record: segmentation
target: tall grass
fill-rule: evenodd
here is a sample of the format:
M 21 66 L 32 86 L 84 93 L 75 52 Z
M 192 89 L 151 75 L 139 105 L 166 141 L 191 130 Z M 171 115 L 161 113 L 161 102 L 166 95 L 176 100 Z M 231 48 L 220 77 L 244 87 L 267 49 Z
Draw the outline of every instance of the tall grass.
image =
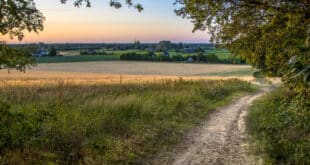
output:
M 247 120 L 249 133 L 252 135 L 252 139 L 254 143 L 253 148 L 255 152 L 265 158 L 265 164 L 286 164 L 303 165 L 310 164 L 310 102 L 308 99 L 300 97 L 295 97 L 293 93 L 284 88 L 280 88 L 267 95 L 255 102 L 251 109 Z
M 248 83 L 237 80 L 215 81 L 165 81 L 161 83 L 126 84 L 120 85 L 76 85 L 60 83 L 54 86 L 0 87 L 0 96 L 1 100 L 0 107 L 0 161 L 4 164 L 18 164 L 22 162 L 28 164 L 45 164 L 49 163 L 64 164 L 77 164 L 81 163 L 90 164 L 139 164 L 143 163 L 160 149 L 176 143 L 180 140 L 180 135 L 206 117 L 210 111 L 229 102 L 235 97 L 248 92 L 252 92 L 256 89 Z

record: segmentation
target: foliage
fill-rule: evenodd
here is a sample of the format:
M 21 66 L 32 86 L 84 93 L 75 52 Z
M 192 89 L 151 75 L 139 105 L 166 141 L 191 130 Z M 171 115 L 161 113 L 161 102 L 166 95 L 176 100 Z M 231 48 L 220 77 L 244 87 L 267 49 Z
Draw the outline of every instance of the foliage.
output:
M 137 61 L 144 60 L 146 61 L 151 60 L 149 61 L 154 60 L 156 59 L 154 57 L 153 54 L 149 53 L 144 54 L 140 54 L 135 52 L 126 52 L 128 53 L 124 53 L 120 56 L 120 60 L 132 60 Z
M 109 85 L 77 85 L 60 83 L 54 86 L 29 86 L 25 87 L 9 86 L 0 88 L 0 151 L 1 155 L 0 160 L 1 164 L 42 164 L 54 163 L 61 164 L 146 164 L 145 159 L 158 151 L 163 147 L 174 144 L 180 140 L 180 135 L 186 130 L 195 125 L 212 110 L 229 102 L 236 96 L 246 92 L 254 91 L 253 86 L 249 83 L 237 80 L 219 81 L 185 81 L 181 79 L 177 81 L 166 81 L 154 84 L 149 83 L 137 84 Z
M 218 56 L 214 53 L 210 53 L 206 55 L 206 61 L 211 63 L 215 63 L 219 61 Z
M 3 35 L 9 34 L 12 39 L 15 35 L 21 41 L 24 36 L 23 30 L 24 31 L 25 30 L 37 32 L 43 30 L 43 24 L 44 18 L 42 13 L 38 10 L 36 8 L 35 4 L 33 0 L 1 0 L 0 3 L 0 34 Z
M 120 59 L 119 56 L 115 55 L 79 55 L 75 56 L 59 56 L 39 57 L 35 57 L 36 63 L 58 63 L 79 62 L 83 62 L 106 61 L 115 61 Z
M 80 51 L 80 55 L 107 55 L 109 54 L 104 51 L 94 51 L 90 50 L 92 51 Z M 111 55 L 110 53 L 109 55 Z
M 248 1 L 242 0 L 238 1 L 224 0 L 215 1 L 203 0 L 176 0 L 176 3 L 182 6 L 175 12 L 179 15 L 191 19 L 194 25 L 194 30 L 209 30 L 212 35 L 212 39 L 228 47 L 232 53 L 237 54 L 246 59 L 248 63 L 270 75 L 283 75 L 287 72 L 289 67 L 287 63 L 291 57 L 296 55 L 300 57 L 304 56 L 309 59 L 309 55 L 305 55 L 304 48 L 309 47 L 310 11 L 310 1 L 304 0 L 295 0 L 291 1 L 283 0 L 255 1 Z
M 26 67 L 29 66 L 29 67 L 34 65 L 34 59 L 30 57 L 31 55 L 26 50 L 20 49 L 11 48 L 6 45 L 5 45 L 2 43 L 0 43 L 0 70 L 3 69 L 15 69 L 21 71 L 25 71 Z
M 193 62 L 204 63 L 212 63 L 216 64 L 220 63 L 225 64 L 245 64 L 245 61 L 238 59 L 228 58 L 230 59 L 219 59 L 217 55 L 214 53 L 207 53 L 206 55 L 200 52 L 196 54 L 190 55 L 184 55 L 178 54 L 170 56 L 166 56 L 162 54 L 156 54 L 153 52 L 142 53 L 132 52 L 125 52 L 127 53 L 123 53 L 120 57 L 120 60 L 124 60 L 141 61 L 157 61 L 176 62 L 187 62 L 188 59 L 191 58 L 193 59 Z
M 49 52 L 49 56 L 57 56 L 57 52 L 55 48 L 55 47 L 52 46 Z
M 156 49 L 156 51 L 168 51 L 166 50 L 171 49 L 172 45 L 172 42 L 171 41 L 167 41 L 163 40 L 165 41 L 161 41 L 157 44 Z
M 133 0 L 122 0 L 126 3 L 125 4 L 129 6 L 129 7 L 132 6 L 140 12 L 143 10 L 143 6 L 141 4 L 137 3 L 135 3 L 134 5 Z M 74 5 L 77 7 L 79 7 L 84 4 L 85 2 L 87 7 L 91 7 L 91 0 L 75 0 L 74 3 Z M 110 2 L 110 6 L 113 7 L 117 9 L 122 7 L 122 3 L 118 0 L 109 0 Z M 69 0 L 60 0 L 63 3 L 65 3 Z
M 310 100 L 309 96 L 306 98 L 298 97 L 288 90 L 283 88 L 280 88 L 267 95 L 255 102 L 251 108 L 247 119 L 249 132 L 252 136 L 255 143 L 254 149 L 259 153 L 265 153 L 266 160 L 273 164 L 310 164 L 310 141 L 309 137 L 310 131 Z
M 185 57 L 184 57 L 181 55 L 172 55 L 171 58 L 172 61 L 185 61 L 186 60 Z
M 284 82 L 288 85 L 288 87 L 294 91 L 294 93 L 295 93 L 302 97 L 309 97 L 310 89 L 310 57 L 309 59 L 310 53 L 309 49 L 307 53 L 309 53 L 302 56 L 294 56 L 294 57 L 290 59 L 289 63 L 290 69 L 288 73 L 285 76 Z

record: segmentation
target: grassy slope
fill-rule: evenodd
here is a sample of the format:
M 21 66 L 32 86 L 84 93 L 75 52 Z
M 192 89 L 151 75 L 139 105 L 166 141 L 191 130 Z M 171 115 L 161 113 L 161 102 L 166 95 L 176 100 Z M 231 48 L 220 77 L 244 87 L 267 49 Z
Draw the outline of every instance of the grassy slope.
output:
M 297 165 L 310 164 L 310 108 L 309 109 L 310 102 L 307 100 L 293 96 L 291 92 L 282 88 L 280 88 L 263 97 L 254 103 L 250 110 L 247 120 L 248 129 L 254 143 L 253 148 L 256 153 L 262 156 L 266 160 L 265 164 L 295 164 Z
M 248 83 L 237 80 L 221 81 L 200 81 L 194 82 L 178 80 L 180 81 L 166 81 L 160 84 L 109 85 L 84 86 L 65 84 L 60 84 L 56 86 L 37 87 L 33 86 L 25 87 L 14 87 L 0 88 L 0 97 L 5 103 L 0 104 L 1 119 L 0 150 L 2 156 L 0 162 L 17 164 L 21 162 L 32 163 L 39 163 L 56 162 L 65 164 L 86 161 L 91 164 L 98 164 L 104 162 L 111 164 L 142 163 L 148 156 L 154 154 L 161 148 L 177 143 L 182 133 L 195 125 L 209 114 L 210 110 L 229 103 L 232 99 L 247 92 L 252 92 L 256 90 Z M 6 106 L 7 102 L 12 107 Z

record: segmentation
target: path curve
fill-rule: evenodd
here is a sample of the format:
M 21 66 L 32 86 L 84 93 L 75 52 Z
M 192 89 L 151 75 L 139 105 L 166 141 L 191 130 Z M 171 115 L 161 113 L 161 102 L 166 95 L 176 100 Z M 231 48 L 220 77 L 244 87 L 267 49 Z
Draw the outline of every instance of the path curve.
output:
M 170 151 L 160 153 L 152 162 L 151 164 L 155 164 L 162 165 L 166 164 L 173 165 L 215 165 L 230 164 L 247 165 L 256 164 L 254 158 L 250 157 L 247 152 L 247 145 L 245 129 L 245 116 L 249 107 L 253 101 L 269 90 L 264 88 L 262 92 L 252 95 L 245 96 L 239 99 L 234 103 L 216 110 L 215 112 L 209 115 L 208 119 L 204 121 L 201 125 L 193 129 L 188 133 L 186 135 L 183 143 L 175 147 Z

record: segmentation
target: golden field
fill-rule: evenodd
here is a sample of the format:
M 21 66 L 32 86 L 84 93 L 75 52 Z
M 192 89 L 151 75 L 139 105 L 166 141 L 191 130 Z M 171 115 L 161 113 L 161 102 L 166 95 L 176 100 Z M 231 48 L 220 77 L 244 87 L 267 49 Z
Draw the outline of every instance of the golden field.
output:
M 164 80 L 176 80 L 181 78 L 185 80 L 193 80 L 204 79 L 208 80 L 225 79 L 236 78 L 248 81 L 252 81 L 254 78 L 250 75 L 245 75 L 219 76 L 215 74 L 235 72 L 247 70 L 251 71 L 251 67 L 246 65 L 233 65 L 211 64 L 197 64 L 175 63 L 163 63 L 141 62 L 129 62 L 113 61 L 109 62 L 88 62 L 66 63 L 61 63 L 39 64 L 35 67 L 31 69 L 27 69 L 25 73 L 16 71 L 0 70 L 0 86 L 15 85 L 22 85 L 37 84 L 37 85 L 65 83 L 83 84 L 110 83 L 133 83 L 156 82 L 160 82 Z

